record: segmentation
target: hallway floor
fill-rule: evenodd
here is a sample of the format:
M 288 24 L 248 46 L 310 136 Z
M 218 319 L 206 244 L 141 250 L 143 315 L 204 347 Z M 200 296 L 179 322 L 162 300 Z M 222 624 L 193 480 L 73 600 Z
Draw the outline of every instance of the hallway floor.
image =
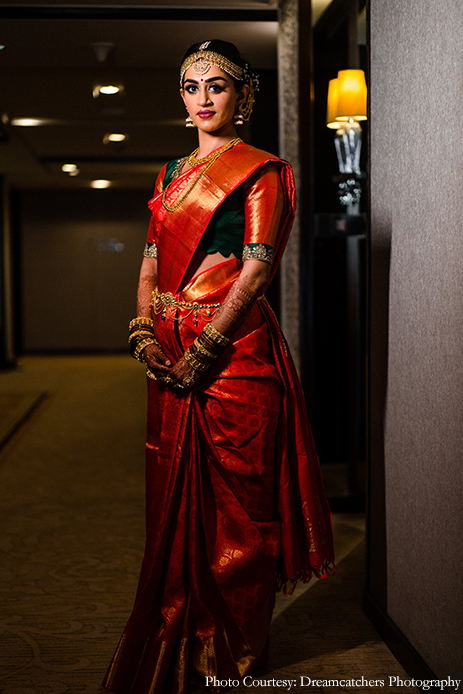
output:
M 0 691 L 4 694 L 36 694 L 101 693 L 99 685 L 132 606 L 144 544 L 144 478 L 145 380 L 143 368 L 128 356 L 26 357 L 15 371 L 0 372 L 0 502 L 2 526 L 0 576 Z M 360 609 L 364 581 L 364 517 L 356 514 L 336 514 L 333 519 L 338 568 L 337 576 L 300 587 L 292 597 L 278 596 L 273 622 L 269 665 L 255 676 L 260 680 L 296 679 L 293 691 L 310 693 L 376 691 L 375 687 L 309 685 L 309 679 L 347 679 L 385 680 L 384 687 L 393 692 L 418 692 L 414 687 L 389 685 L 389 676 L 409 679 Z M 236 690 L 283 693 L 287 688 L 266 684 Z M 34 412 L 23 422 L 26 412 Z

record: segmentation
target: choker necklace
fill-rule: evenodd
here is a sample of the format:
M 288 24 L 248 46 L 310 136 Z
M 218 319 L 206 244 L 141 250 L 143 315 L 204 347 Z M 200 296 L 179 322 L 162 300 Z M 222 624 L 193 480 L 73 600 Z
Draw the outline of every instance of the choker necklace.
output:
M 235 138 L 220 148 L 210 153 L 207 157 L 200 159 L 196 159 L 196 155 L 200 149 L 198 148 L 187 158 L 188 162 L 191 166 L 206 163 L 206 166 L 202 169 L 198 175 L 187 188 L 185 192 L 171 205 L 168 204 L 166 200 L 167 192 L 172 182 L 162 191 L 161 202 L 165 210 L 169 212 L 172 212 L 177 210 L 199 182 L 205 173 L 220 156 L 221 154 L 240 142 L 242 142 L 241 138 Z M 183 165 L 185 159 L 181 160 L 181 165 Z

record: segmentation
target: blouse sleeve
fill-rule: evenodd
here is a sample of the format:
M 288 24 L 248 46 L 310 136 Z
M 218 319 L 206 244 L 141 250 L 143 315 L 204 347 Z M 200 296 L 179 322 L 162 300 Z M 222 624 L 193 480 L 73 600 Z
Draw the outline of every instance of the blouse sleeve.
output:
M 284 201 L 280 173 L 278 167 L 271 163 L 267 163 L 245 182 L 245 231 L 242 260 L 257 259 L 272 264 L 275 245 L 279 229 L 284 206 Z
M 151 217 L 143 256 L 148 258 L 157 259 L 157 250 L 155 232 L 155 219 L 153 213 Z M 155 184 L 154 195 L 159 194 L 163 188 L 163 182 L 166 170 L 166 164 L 162 169 L 157 178 Z M 150 203 L 148 203 L 149 207 Z

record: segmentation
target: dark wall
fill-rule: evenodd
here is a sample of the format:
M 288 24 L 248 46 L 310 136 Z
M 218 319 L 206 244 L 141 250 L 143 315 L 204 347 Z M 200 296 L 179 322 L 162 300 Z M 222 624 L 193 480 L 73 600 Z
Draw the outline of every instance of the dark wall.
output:
M 146 204 L 151 191 L 115 190 L 39 191 L 22 192 L 19 196 L 19 219 L 16 226 L 20 234 L 20 270 L 22 334 L 22 350 L 26 352 L 41 351 L 93 350 L 124 350 L 127 346 L 127 324 L 136 312 L 135 296 L 138 275 L 149 219 L 149 211 Z

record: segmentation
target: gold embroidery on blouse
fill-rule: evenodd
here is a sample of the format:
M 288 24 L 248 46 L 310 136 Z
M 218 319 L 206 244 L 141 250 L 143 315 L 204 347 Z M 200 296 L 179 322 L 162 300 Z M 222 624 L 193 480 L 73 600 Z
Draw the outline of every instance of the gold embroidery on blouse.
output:
M 157 254 L 157 248 L 155 243 L 146 243 L 143 255 L 145 257 L 153 259 L 157 259 L 158 255 Z
M 267 263 L 272 264 L 274 254 L 274 250 L 272 247 L 265 244 L 255 243 L 245 244 L 243 247 L 242 261 L 246 260 L 255 259 L 263 261 Z

